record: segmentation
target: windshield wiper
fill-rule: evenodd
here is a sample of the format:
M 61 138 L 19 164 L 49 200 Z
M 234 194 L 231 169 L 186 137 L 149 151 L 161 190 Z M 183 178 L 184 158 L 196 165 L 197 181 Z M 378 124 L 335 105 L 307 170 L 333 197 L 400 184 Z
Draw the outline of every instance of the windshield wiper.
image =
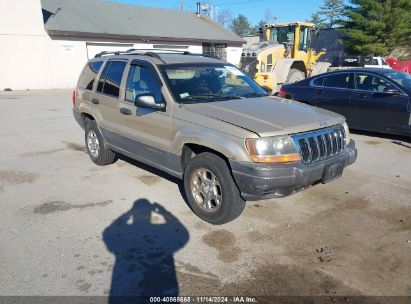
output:
M 245 98 L 243 96 L 235 95 L 224 95 L 214 94 L 214 99 L 218 100 L 227 99 L 241 99 Z
M 243 98 L 256 97 L 260 97 L 269 96 L 269 94 L 265 93 L 249 92 L 251 93 L 248 93 L 241 95 Z
M 189 101 L 193 101 L 191 100 L 198 98 L 199 100 L 197 101 L 208 101 L 208 100 L 212 101 L 230 99 L 243 99 L 244 97 L 237 95 L 232 95 L 214 94 L 211 93 L 209 94 L 194 95 L 188 96 L 182 99 L 183 103 L 185 100 Z

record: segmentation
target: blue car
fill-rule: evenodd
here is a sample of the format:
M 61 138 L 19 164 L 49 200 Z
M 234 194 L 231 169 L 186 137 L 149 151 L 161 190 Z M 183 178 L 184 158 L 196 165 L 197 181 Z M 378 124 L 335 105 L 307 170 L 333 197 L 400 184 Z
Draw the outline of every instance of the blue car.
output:
M 390 69 L 365 68 L 342 70 L 320 74 L 292 84 L 284 85 L 278 94 L 282 97 L 295 100 L 332 111 L 344 115 L 350 127 L 354 129 L 401 135 L 411 136 L 411 75 Z

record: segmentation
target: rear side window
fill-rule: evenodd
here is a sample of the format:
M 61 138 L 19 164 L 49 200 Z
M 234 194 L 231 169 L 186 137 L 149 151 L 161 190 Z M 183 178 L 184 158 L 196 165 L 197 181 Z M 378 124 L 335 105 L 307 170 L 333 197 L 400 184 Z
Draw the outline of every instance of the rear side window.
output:
M 324 78 L 322 77 L 315 79 L 313 82 L 314 85 L 317 86 L 323 86 L 323 82 Z
M 78 86 L 83 89 L 92 90 L 95 79 L 102 65 L 103 61 L 92 61 L 87 64 L 84 68 L 79 79 Z
M 97 91 L 115 97 L 119 98 L 120 87 L 121 81 L 125 67 L 127 63 L 123 61 L 108 61 L 102 73 L 98 84 Z
M 320 77 L 314 80 L 313 84 L 317 86 L 327 87 L 334 88 L 342 88 L 346 89 L 350 88 L 350 83 L 351 79 L 350 74 L 336 74 L 334 75 L 329 75 L 324 77 Z

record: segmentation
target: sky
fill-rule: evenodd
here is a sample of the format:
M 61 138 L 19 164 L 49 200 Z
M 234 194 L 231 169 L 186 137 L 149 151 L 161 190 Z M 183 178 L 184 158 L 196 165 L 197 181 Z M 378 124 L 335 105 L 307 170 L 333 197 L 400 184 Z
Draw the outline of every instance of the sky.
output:
M 323 4 L 323 0 L 209 0 L 208 3 L 218 7 L 221 9 L 228 9 L 232 12 L 233 18 L 241 14 L 245 15 L 251 22 L 254 25 L 264 18 L 266 10 L 269 8 L 273 16 L 277 17 L 277 22 L 305 21 L 310 18 L 311 14 L 317 10 Z M 180 4 L 180 0 L 152 0 L 148 1 L 140 0 L 107 0 L 113 2 L 119 2 L 138 5 L 165 8 L 178 9 Z M 196 0 L 183 0 L 184 4 L 184 10 L 196 12 Z M 205 0 L 200 2 L 206 2 Z

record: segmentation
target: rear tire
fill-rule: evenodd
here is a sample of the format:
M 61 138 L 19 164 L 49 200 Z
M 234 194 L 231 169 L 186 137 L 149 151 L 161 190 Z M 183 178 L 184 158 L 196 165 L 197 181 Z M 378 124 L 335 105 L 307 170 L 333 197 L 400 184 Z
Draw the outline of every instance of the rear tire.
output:
M 291 68 L 287 77 L 286 83 L 294 83 L 302 80 L 306 78 L 304 72 L 295 68 Z
M 116 154 L 108 148 L 106 143 L 95 121 L 92 120 L 87 122 L 85 130 L 85 143 L 88 154 L 91 160 L 97 165 L 102 166 L 114 163 L 117 159 Z
M 224 159 L 210 152 L 204 152 L 197 155 L 189 161 L 185 169 L 184 176 L 184 186 L 187 200 L 189 205 L 193 212 L 203 220 L 212 224 L 217 225 L 223 224 L 231 221 L 238 217 L 243 211 L 245 206 L 245 202 L 240 195 L 240 193 L 234 181 L 229 168 Z

